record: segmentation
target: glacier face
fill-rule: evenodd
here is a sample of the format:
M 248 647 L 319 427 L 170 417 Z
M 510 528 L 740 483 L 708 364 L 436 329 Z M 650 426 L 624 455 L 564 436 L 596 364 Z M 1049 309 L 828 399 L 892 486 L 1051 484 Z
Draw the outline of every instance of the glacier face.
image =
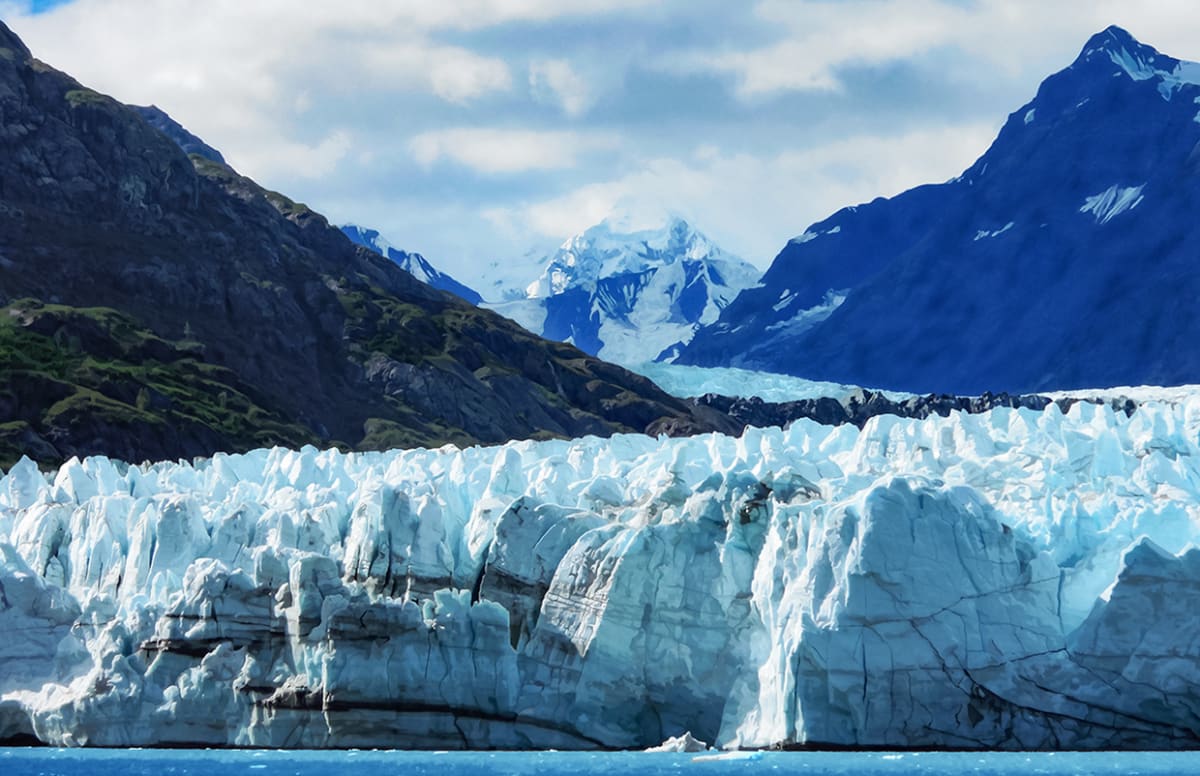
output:
M 789 743 L 1026 748 L 1193 747 L 1198 740 L 1200 550 L 1200 395 L 1145 405 L 1129 418 L 1092 405 L 905 420 L 883 415 L 858 428 L 798 422 L 789 427 L 669 440 L 637 436 L 360 454 L 277 449 L 183 464 L 131 466 L 99 458 L 71 462 L 48 476 L 23 461 L 0 484 L 0 737 L 31 736 L 59 745 L 397 746 L 442 748 L 647 746 L 686 732 L 729 748 Z

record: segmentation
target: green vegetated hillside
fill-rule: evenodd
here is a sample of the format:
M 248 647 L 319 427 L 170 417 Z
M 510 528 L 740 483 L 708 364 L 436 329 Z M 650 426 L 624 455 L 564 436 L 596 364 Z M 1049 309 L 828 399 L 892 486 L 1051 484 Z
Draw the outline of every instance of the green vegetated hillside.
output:
M 357 247 L 309 207 L 261 187 L 220 162 L 186 153 L 134 111 L 32 58 L 20 40 L 0 23 L 0 468 L 24 454 L 49 465 L 73 455 L 106 454 L 129 460 L 187 457 L 275 444 L 318 444 L 360 449 L 421 445 L 496 443 L 516 438 L 563 437 L 633 431 L 684 433 L 732 427 L 719 413 L 691 408 L 637 375 L 592 358 L 568 345 L 543 341 L 508 320 L 424 285 L 379 255 Z

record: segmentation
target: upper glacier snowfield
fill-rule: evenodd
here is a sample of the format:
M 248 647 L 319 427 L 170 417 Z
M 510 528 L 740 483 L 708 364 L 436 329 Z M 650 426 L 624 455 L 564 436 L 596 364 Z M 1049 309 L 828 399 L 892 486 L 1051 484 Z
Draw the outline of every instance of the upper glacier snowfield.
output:
M 768 402 L 782 402 L 829 397 L 843 399 L 863 389 L 857 386 L 809 380 L 788 375 L 729 367 L 704 367 L 658 362 L 631 364 L 629 369 L 649 378 L 669 393 L 682 398 L 695 397 L 710 393 L 746 398 L 756 397 Z M 891 400 L 901 401 L 915 394 L 896 391 L 879 391 Z M 1097 392 L 1083 391 L 1078 393 L 1081 398 L 1094 396 Z
M 862 429 L 798 421 L 789 428 L 675 439 L 628 436 L 377 453 L 273 449 L 186 463 L 131 466 L 101 458 L 70 462 L 47 476 L 23 461 L 0 481 L 0 737 L 26 733 L 53 744 L 137 745 L 178 742 L 242 746 L 643 747 L 684 731 L 726 747 L 785 743 L 1024 748 L 1172 747 L 1194 745 L 1198 731 L 1200 551 L 1200 394 L 1175 401 L 1144 404 L 1131 417 L 1091 404 L 924 419 L 874 418 Z

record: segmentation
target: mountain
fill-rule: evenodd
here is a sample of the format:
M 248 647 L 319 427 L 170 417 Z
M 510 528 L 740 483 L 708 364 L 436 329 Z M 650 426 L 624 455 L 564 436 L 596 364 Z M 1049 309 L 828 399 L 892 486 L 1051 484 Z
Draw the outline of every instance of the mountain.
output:
M 569 341 L 589 353 L 620 363 L 633 364 L 651 361 L 679 343 L 688 342 L 699 325 L 714 322 L 722 309 L 738 292 L 756 282 L 759 272 L 755 267 L 721 249 L 684 220 L 673 216 L 656 229 L 630 229 L 606 220 L 567 240 L 556 252 L 542 260 L 538 276 L 530 278 L 521 296 L 510 292 L 490 306 L 549 339 Z
M 496 304 L 529 298 L 527 288 L 533 279 L 539 276 L 556 248 L 553 243 L 531 247 L 518 257 L 507 256 L 501 259 L 494 259 L 482 263 L 471 283 L 472 287 L 477 288 L 488 303 Z
M 495 314 L 429 287 L 378 254 L 355 246 L 322 216 L 202 155 L 190 155 L 130 108 L 35 60 L 17 37 L 0 24 L 0 391 L 0 466 L 28 454 L 46 463 L 99 452 L 128 460 L 186 457 L 278 444 L 374 449 L 390 446 L 495 443 L 515 438 L 729 427 L 716 415 L 705 419 L 643 378 L 589 357 L 572 347 L 542 340 Z
M 1200 447 L 1193 394 L 1180 403 L 1151 402 L 1131 416 L 1081 403 L 1067 411 L 1004 408 L 916 420 L 882 416 L 860 428 L 799 422 L 789 428 L 665 440 L 642 435 L 363 455 L 284 449 L 142 468 L 94 458 L 44 474 L 25 461 L 0 481 L 0 742 L 62 746 L 188 746 L 473 749 L 641 749 L 686 732 L 721 747 L 1087 750 L 1199 748 L 1200 580 Z M 812 768 L 813 772 L 912 772 L 910 757 L 898 767 Z M 660 773 L 689 773 L 683 760 L 663 761 Z M 957 772 L 942 761 L 924 773 Z M 691 772 L 726 772 L 698 762 Z
M 988 151 L 957 179 L 839 211 L 786 244 L 756 287 L 744 292 L 682 352 L 679 363 L 770 370 L 822 380 L 919 392 L 977 393 L 1200 382 L 1200 273 L 1195 262 L 1200 250 L 1200 66 L 1163 55 L 1112 26 L 1091 38 L 1073 65 L 1043 81 L 1034 99 L 1011 115 Z
M 408 252 L 396 249 L 376 230 L 354 225 L 343 225 L 340 229 L 351 241 L 376 252 L 391 260 L 419 280 L 433 287 L 453 294 L 477 306 L 483 299 L 477 292 L 437 269 L 421 254 Z
M 185 153 L 197 155 L 207 160 L 225 165 L 225 159 L 221 153 L 190 132 L 172 118 L 164 111 L 156 106 L 131 106 L 130 107 L 140 115 L 149 124 L 175 141 Z

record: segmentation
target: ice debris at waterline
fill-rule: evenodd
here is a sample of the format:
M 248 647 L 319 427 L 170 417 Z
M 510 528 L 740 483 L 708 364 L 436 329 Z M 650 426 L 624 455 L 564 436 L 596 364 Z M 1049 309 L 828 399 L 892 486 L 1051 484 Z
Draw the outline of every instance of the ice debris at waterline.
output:
M 194 744 L 307 747 L 549 748 L 646 747 L 685 732 L 725 748 L 810 743 L 903 747 L 1106 748 L 1195 747 L 1200 740 L 1200 552 L 1190 547 L 1200 533 L 1199 395 L 1178 404 L 1148 404 L 1128 418 L 1093 405 L 926 418 L 875 417 L 861 430 L 799 421 L 788 428 L 668 440 L 637 436 L 360 454 L 275 449 L 184 464 L 130 467 L 101 458 L 69 463 L 47 478 L 26 460 L 0 482 L 0 737 L 32 736 L 54 745 Z

